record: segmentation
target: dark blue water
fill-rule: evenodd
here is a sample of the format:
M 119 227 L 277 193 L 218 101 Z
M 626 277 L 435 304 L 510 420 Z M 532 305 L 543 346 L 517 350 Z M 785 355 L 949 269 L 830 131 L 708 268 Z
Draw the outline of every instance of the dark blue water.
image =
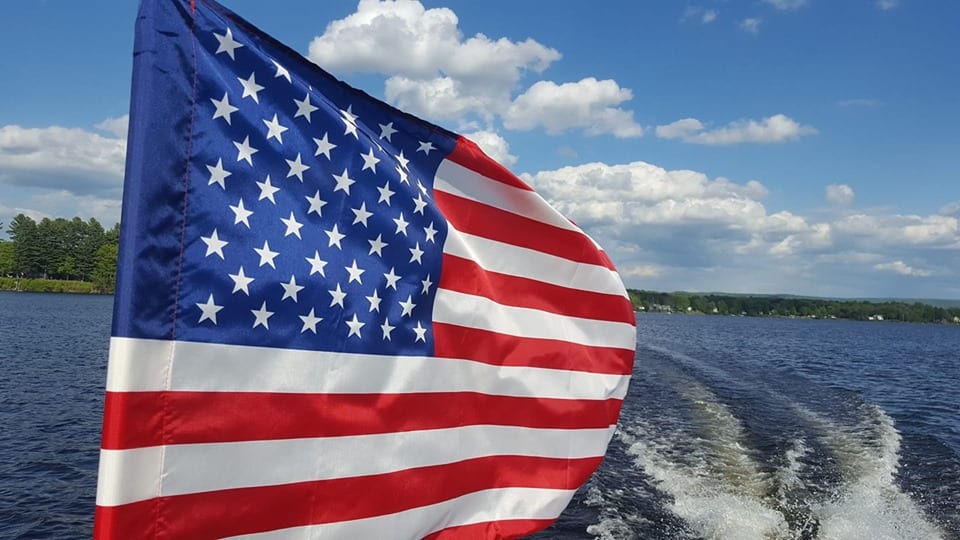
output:
M 638 361 L 618 432 L 601 467 L 554 526 L 535 538 L 621 539 L 644 538 L 818 538 L 845 539 L 960 538 L 960 326 L 661 315 L 639 315 Z M 112 297 L 0 293 L 0 497 L 0 538 L 83 538 L 91 533 Z

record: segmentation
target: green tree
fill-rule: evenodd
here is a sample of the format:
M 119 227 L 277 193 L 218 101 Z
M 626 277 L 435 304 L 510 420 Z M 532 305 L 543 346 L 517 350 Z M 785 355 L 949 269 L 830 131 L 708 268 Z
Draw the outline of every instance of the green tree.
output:
M 100 292 L 108 293 L 114 291 L 116 276 L 118 249 L 117 244 L 104 244 L 98 250 L 95 257 L 95 268 L 93 276 L 93 280 Z
M 17 214 L 9 225 L 7 231 L 11 241 L 14 245 L 14 273 L 22 274 L 26 277 L 36 277 L 42 273 L 38 225 L 34 220 L 23 214 Z
M 15 261 L 15 243 L 8 241 L 0 241 L 0 277 L 11 275 L 15 273 L 16 266 Z

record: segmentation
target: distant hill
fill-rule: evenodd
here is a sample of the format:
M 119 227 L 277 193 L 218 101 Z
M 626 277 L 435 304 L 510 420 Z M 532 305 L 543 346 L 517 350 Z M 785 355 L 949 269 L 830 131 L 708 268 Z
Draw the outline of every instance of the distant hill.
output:
M 849 298 L 812 296 L 789 294 L 743 293 L 705 292 L 677 291 L 671 294 L 684 294 L 711 295 L 735 297 L 777 298 L 792 299 L 822 300 L 840 302 L 897 303 L 912 304 L 917 303 L 944 308 L 960 308 L 960 299 L 899 298 L 895 297 L 879 298 Z

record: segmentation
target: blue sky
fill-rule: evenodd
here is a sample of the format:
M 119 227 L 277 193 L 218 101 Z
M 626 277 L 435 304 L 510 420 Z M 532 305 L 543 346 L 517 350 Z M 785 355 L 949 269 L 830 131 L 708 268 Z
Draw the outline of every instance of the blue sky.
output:
M 668 290 L 785 293 L 837 296 L 960 298 L 960 60 L 960 4 L 946 0 L 747 0 L 566 2 L 545 10 L 542 2 L 489 1 L 320 2 L 232 0 L 224 4 L 345 80 L 402 108 L 473 138 L 596 238 L 612 256 L 629 287 Z M 135 4 L 128 1 L 35 0 L 5 4 L 0 28 L 0 222 L 22 211 L 32 216 L 95 217 L 110 225 L 119 217 Z

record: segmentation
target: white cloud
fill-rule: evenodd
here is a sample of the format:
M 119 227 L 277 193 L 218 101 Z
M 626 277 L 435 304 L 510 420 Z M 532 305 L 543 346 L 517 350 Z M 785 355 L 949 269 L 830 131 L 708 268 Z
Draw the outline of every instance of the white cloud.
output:
M 806 5 L 808 0 L 762 0 L 763 2 L 768 4 L 779 10 L 794 10 Z
M 759 32 L 760 26 L 762 20 L 759 18 L 747 18 L 742 20 L 739 24 L 740 29 L 746 32 L 755 34 Z
M 876 3 L 877 7 L 882 10 L 889 10 L 894 8 L 899 5 L 899 0 L 877 0 Z
M 887 272 L 893 272 L 901 275 L 910 276 L 926 277 L 932 274 L 930 271 L 912 267 L 900 260 L 896 260 L 888 263 L 883 263 L 874 265 L 874 269 Z
M 517 157 L 509 153 L 509 144 L 505 139 L 495 132 L 486 130 L 463 134 L 465 137 L 474 142 L 489 156 L 504 166 L 509 167 L 516 163 Z
M 126 149 L 126 139 L 105 137 L 82 129 L 53 126 L 46 128 L 25 128 L 15 125 L 0 126 L 0 184 L 37 188 L 62 189 L 79 194 L 110 192 L 119 193 L 122 179 Z
M 550 81 L 539 81 L 514 100 L 504 116 L 504 124 L 508 129 L 528 130 L 541 125 L 552 135 L 571 129 L 583 129 L 590 135 L 609 133 L 622 138 L 643 136 L 643 128 L 633 121 L 633 112 L 617 107 L 623 102 L 632 99 L 632 91 L 622 88 L 614 80 L 598 80 L 590 76 L 575 83 L 556 84 Z
M 314 38 L 309 47 L 309 58 L 325 68 L 336 73 L 380 73 L 388 76 L 385 93 L 387 100 L 408 111 L 438 120 L 456 119 L 472 112 L 488 119 L 502 112 L 509 104 L 512 91 L 525 73 L 540 73 L 561 57 L 560 53 L 533 40 L 514 41 L 504 38 L 492 39 L 480 33 L 465 39 L 460 30 L 458 16 L 448 8 L 426 8 L 417 0 L 402 0 L 391 2 L 361 0 L 355 13 L 329 24 L 322 35 Z
M 618 271 L 622 276 L 630 278 L 648 278 L 661 276 L 665 270 L 663 267 L 655 265 L 634 265 L 630 266 L 618 268 Z
M 700 121 L 694 118 L 681 119 L 670 124 L 658 126 L 656 130 L 658 138 L 679 139 L 689 143 L 712 145 L 728 145 L 744 143 L 780 143 L 798 139 L 803 136 L 817 134 L 816 129 L 810 126 L 803 125 L 781 113 L 761 120 L 738 120 L 723 127 L 710 130 Z
M 951 216 L 960 218 L 960 201 L 956 201 L 946 205 L 939 210 L 939 213 L 946 216 Z
M 698 20 L 703 24 L 708 24 L 715 21 L 720 13 L 715 9 L 709 9 L 697 6 L 688 6 L 685 10 L 682 20 Z
M 109 118 L 98 124 L 95 127 L 100 130 L 113 135 L 118 138 L 126 139 L 127 135 L 129 120 L 129 114 L 114 118 Z
M 853 202 L 855 195 L 853 189 L 849 186 L 845 184 L 831 184 L 826 187 L 825 196 L 828 203 L 838 206 L 847 206 Z

